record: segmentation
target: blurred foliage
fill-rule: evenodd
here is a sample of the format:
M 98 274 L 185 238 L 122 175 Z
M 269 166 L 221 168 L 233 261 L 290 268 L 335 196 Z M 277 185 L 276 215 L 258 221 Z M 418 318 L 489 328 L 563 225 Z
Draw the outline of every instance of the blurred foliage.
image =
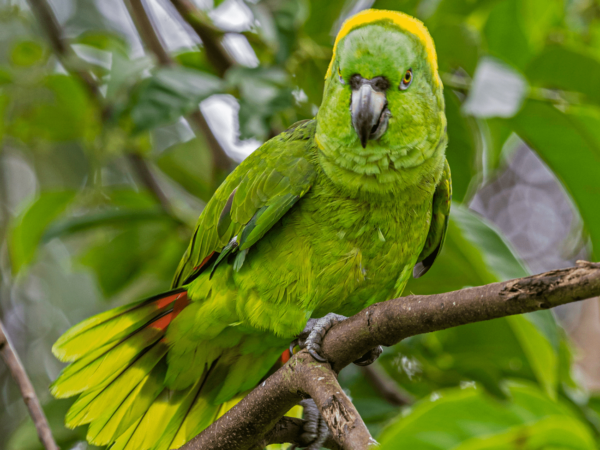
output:
M 406 292 L 430 294 L 524 276 L 528 270 L 495 227 L 467 208 L 477 189 L 500 173 L 516 142 L 522 139 L 546 162 L 567 191 L 583 220 L 584 240 L 597 260 L 600 250 L 600 81 L 600 3 L 596 0 L 437 0 L 318 1 L 314 0 L 227 0 L 202 3 L 214 23 L 208 25 L 245 44 L 228 50 L 239 59 L 221 78 L 195 37 L 169 46 L 173 65 L 159 66 L 150 48 L 143 53 L 131 21 L 116 18 L 128 13 L 122 0 L 53 2 L 73 54 L 57 58 L 42 27 L 21 1 L 4 0 L 0 2 L 0 211 L 3 248 L 1 309 L 10 331 L 24 338 L 20 350 L 41 397 L 61 448 L 71 448 L 84 438 L 85 430 L 66 430 L 61 422 L 69 402 L 50 400 L 45 390 L 62 366 L 50 357 L 50 345 L 67 327 L 96 312 L 166 288 L 188 242 L 195 219 L 218 184 L 210 142 L 190 118 L 203 100 L 220 97 L 237 106 L 238 137 L 266 140 L 299 120 L 314 117 L 320 102 L 333 39 L 344 17 L 365 7 L 400 10 L 423 19 L 434 38 L 444 82 L 449 139 L 448 156 L 453 172 L 454 204 L 446 243 L 438 260 L 426 277 L 410 282 Z M 464 326 L 409 339 L 386 351 L 379 362 L 390 377 L 418 403 L 402 408 L 387 403 L 355 367 L 344 370 L 340 379 L 383 448 L 440 449 L 595 449 L 600 437 L 600 400 L 586 391 L 572 376 L 572 351 L 565 333 L 548 311 Z M 41 448 L 7 375 L 0 372 L 6 390 L 0 415 L 0 448 L 15 449 Z M 163 30 L 183 20 L 162 0 L 164 14 L 154 16 Z M 227 28 L 230 11 L 246 16 L 246 26 Z M 230 131 L 213 124 L 213 133 L 224 143 Z M 77 74 L 91 73 L 94 89 Z M 144 176 L 144 166 L 155 179 L 155 185 Z

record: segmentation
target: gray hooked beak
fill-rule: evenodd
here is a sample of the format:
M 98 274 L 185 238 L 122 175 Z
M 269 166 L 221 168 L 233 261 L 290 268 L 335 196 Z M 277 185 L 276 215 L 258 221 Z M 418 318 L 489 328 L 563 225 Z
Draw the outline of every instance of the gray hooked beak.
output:
M 387 107 L 387 102 L 384 88 L 381 89 L 375 79 L 369 80 L 361 78 L 360 80 L 354 80 L 350 107 L 353 126 L 360 140 L 362 147 L 366 149 L 367 141 L 377 139 L 383 135 L 387 128 L 389 118 L 391 114 Z

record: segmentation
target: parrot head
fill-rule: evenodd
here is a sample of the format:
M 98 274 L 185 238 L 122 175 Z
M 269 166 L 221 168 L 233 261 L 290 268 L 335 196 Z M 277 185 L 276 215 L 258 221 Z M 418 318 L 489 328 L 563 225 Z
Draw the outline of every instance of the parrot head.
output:
M 337 179 L 347 172 L 363 175 L 363 182 L 368 182 L 368 178 L 377 183 L 393 182 L 395 178 L 402 177 L 401 171 L 421 164 L 433 156 L 440 154 L 442 159 L 445 147 L 446 121 L 444 110 L 443 87 L 437 70 L 437 59 L 433 42 L 427 30 L 421 22 L 403 13 L 377 10 L 365 10 L 345 22 L 337 36 L 330 65 L 326 77 L 324 96 L 317 118 L 317 141 L 323 157 L 326 172 L 337 171 Z

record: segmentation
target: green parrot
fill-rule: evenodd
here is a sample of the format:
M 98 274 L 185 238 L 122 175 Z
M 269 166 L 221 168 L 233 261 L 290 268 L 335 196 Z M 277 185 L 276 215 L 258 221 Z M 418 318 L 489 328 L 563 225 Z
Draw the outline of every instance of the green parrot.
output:
M 62 398 L 78 395 L 65 420 L 69 428 L 89 423 L 87 438 L 91 444 L 138 450 L 179 448 L 213 422 L 235 401 L 260 382 L 311 320 L 332 314 L 353 315 L 373 303 L 400 296 L 410 276 L 420 277 L 431 267 L 443 243 L 450 210 L 451 178 L 445 155 L 447 136 L 443 93 L 433 41 L 422 22 L 399 12 L 366 10 L 347 20 L 338 34 L 326 78 L 323 102 L 315 119 L 298 122 L 257 149 L 227 177 L 200 215 L 195 232 L 175 274 L 171 290 L 142 301 L 101 313 L 71 328 L 55 344 L 52 351 L 61 361 L 70 362 L 50 388 L 53 395 Z M 318 342 L 312 348 L 318 356 Z

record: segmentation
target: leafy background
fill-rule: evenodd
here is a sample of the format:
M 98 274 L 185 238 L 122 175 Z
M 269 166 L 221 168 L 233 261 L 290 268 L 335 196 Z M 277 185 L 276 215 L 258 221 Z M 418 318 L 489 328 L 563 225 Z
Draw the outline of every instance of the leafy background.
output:
M 68 327 L 93 314 L 165 289 L 189 240 L 193 224 L 214 189 L 231 168 L 221 150 L 237 163 L 264 141 L 296 121 L 313 117 L 318 109 L 333 39 L 344 18 L 366 7 L 400 10 L 423 19 L 434 37 L 445 87 L 449 138 L 448 156 L 453 172 L 454 205 L 446 245 L 430 274 L 409 285 L 406 292 L 437 293 L 572 265 L 577 258 L 599 259 L 600 231 L 600 3 L 596 0 L 205 0 L 191 1 L 195 13 L 179 15 L 176 0 L 52 0 L 51 5 L 65 40 L 61 56 L 26 1 L 0 0 L 0 314 L 34 383 L 61 448 L 86 448 L 83 429 L 67 430 L 61 424 L 69 402 L 52 400 L 46 389 L 62 367 L 50 354 L 51 343 Z M 491 321 L 414 337 L 386 351 L 372 371 L 349 367 L 340 380 L 384 449 L 584 449 L 597 448 L 600 436 L 600 350 L 600 309 L 596 300 L 559 309 Z M 41 448 L 20 397 L 4 366 L 0 364 L 0 449 Z M 157 31 L 163 54 L 138 19 L 141 5 Z M 380 392 L 382 379 L 396 392 L 391 397 Z

